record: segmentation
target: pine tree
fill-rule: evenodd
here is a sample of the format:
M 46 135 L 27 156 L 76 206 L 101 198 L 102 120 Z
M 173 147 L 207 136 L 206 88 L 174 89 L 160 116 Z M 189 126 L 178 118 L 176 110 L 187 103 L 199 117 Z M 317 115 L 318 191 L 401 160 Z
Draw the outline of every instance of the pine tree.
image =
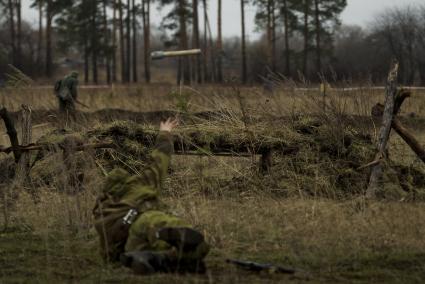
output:
M 126 57 L 124 40 L 124 30 L 123 9 L 123 4 L 122 0 L 118 0 L 118 4 L 119 24 L 119 31 L 120 51 L 120 60 L 121 78 L 121 82 L 124 83 L 128 82 L 128 80 L 126 74 Z
M 16 65 L 17 52 L 16 49 L 16 39 L 15 20 L 15 13 L 14 4 L 12 0 L 8 0 L 7 5 L 8 6 L 10 30 L 11 41 L 12 61 L 13 65 Z
M 143 27 L 144 49 L 144 65 L 145 79 L 146 83 L 150 83 L 151 79 L 150 64 L 150 8 L 151 0 L 142 0 L 142 7 Z
M 240 0 L 241 6 L 241 79 L 243 84 L 247 84 L 247 66 L 246 49 L 246 45 L 245 24 L 245 0 Z
M 138 7 L 135 2 L 135 0 L 132 0 L 132 29 L 133 33 L 132 42 L 132 47 L 133 53 L 132 60 L 133 80 L 133 82 L 138 82 L 138 67 L 137 63 L 138 59 L 137 54 L 137 17 Z
M 285 73 L 283 73 L 287 76 L 291 76 L 291 57 L 290 59 L 291 51 L 289 45 L 289 37 L 292 30 L 290 23 L 293 22 L 290 18 L 292 15 L 292 19 L 294 18 L 291 9 L 291 1 L 289 0 L 282 0 L 281 13 L 281 14 L 283 18 L 284 34 L 285 46 Z
M 217 55 L 217 80 L 219 83 L 223 82 L 222 58 L 223 54 L 222 33 L 222 0 L 218 0 L 218 7 L 217 18 L 218 16 L 217 23 L 218 30 L 217 33 L 217 43 L 216 47 Z
M 199 21 L 198 10 L 199 6 L 198 4 L 198 0 L 192 0 L 193 21 L 192 36 L 193 40 L 192 45 L 192 47 L 197 49 L 200 48 L 199 29 Z M 194 73 L 195 81 L 196 79 L 199 84 L 202 82 L 201 59 L 199 55 L 198 54 L 194 59 L 193 69 Z
M 347 0 L 314 0 L 314 15 L 316 42 L 315 41 L 316 59 L 316 71 L 322 74 L 322 62 L 323 48 L 322 43 L 328 42 L 329 44 L 333 40 L 326 40 L 332 38 L 333 28 L 334 30 L 335 26 L 340 24 L 339 16 L 344 9 L 347 5 Z M 328 44 L 327 49 L 332 48 Z
M 276 0 L 252 0 L 252 4 L 257 8 L 255 19 L 256 25 L 261 29 L 265 30 L 267 41 L 267 49 L 266 53 L 267 59 L 267 68 L 270 68 L 273 72 L 277 72 L 276 57 L 276 35 L 277 17 L 276 13 L 278 12 L 277 9 Z

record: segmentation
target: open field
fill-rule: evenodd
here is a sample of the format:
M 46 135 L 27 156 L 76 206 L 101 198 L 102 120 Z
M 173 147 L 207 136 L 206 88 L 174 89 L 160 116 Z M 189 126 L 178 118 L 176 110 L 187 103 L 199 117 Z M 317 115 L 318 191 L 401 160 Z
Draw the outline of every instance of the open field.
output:
M 367 202 L 362 198 L 369 170 L 355 171 L 356 167 L 372 161 L 371 151 L 378 124 L 370 118 L 371 107 L 384 98 L 384 91 L 363 89 L 349 92 L 330 90 L 325 99 L 316 90 L 294 91 L 279 83 L 274 93 L 264 93 L 261 88 L 242 88 L 237 86 L 180 88 L 171 86 L 115 87 L 108 89 L 83 89 L 79 99 L 91 108 L 82 109 L 77 124 L 65 124 L 58 121 L 55 97 L 47 90 L 34 88 L 0 89 L 0 104 L 17 113 L 24 102 L 33 108 L 33 142 L 57 128 L 65 126 L 86 139 L 99 139 L 88 130 L 106 131 L 119 120 L 132 121 L 146 128 L 156 126 L 161 119 L 179 112 L 182 119 L 180 137 L 193 130 L 232 138 L 245 137 L 299 147 L 298 152 L 286 155 L 274 154 L 271 171 L 261 175 L 258 170 L 258 154 L 218 157 L 208 153 L 201 156 L 178 155 L 174 157 L 163 195 L 173 212 L 183 217 L 204 232 L 213 249 L 206 261 L 210 271 L 205 275 L 159 275 L 143 277 L 132 275 L 130 270 L 103 264 L 98 254 L 97 236 L 92 225 L 92 210 L 95 199 L 104 179 L 104 172 L 116 164 L 108 160 L 110 154 L 136 173 L 140 162 L 133 152 L 114 153 L 111 149 L 76 155 L 76 172 L 69 173 L 64 167 L 63 157 L 57 153 L 48 156 L 32 169 L 30 183 L 17 187 L 13 180 L 1 173 L 0 188 L 3 198 L 0 204 L 0 283 L 45 282 L 91 282 L 208 283 L 279 283 L 283 282 L 308 283 L 422 283 L 425 276 L 425 166 L 394 132 L 391 136 L 385 186 L 386 193 L 377 201 Z M 425 145 L 425 91 L 414 91 L 402 108 L 401 119 Z M 245 272 L 225 263 L 225 258 L 235 258 L 294 267 L 299 271 L 294 275 Z M 67 176 L 85 173 L 79 189 L 70 188 Z M 0 145 L 8 145 L 5 129 L 0 125 Z M 0 162 L 4 170 L 12 155 L 0 154 Z M 409 171 L 407 175 L 396 172 L 400 168 Z M 134 124 L 122 124 L 134 132 Z M 19 113 L 12 115 L 19 122 Z M 55 173 L 49 177 L 45 171 Z

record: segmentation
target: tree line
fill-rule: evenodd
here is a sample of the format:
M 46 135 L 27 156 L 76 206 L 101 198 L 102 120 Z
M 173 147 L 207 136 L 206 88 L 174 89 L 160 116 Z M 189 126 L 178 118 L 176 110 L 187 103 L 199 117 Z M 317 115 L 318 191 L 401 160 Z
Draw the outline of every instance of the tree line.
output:
M 152 76 L 150 53 L 153 48 L 180 49 L 201 48 L 203 52 L 201 56 L 180 58 L 176 62 L 176 83 L 222 83 L 231 77 L 237 77 L 242 84 L 261 80 L 271 74 L 278 74 L 286 78 L 318 81 L 328 77 L 337 80 L 370 80 L 377 83 L 383 80 L 391 57 L 395 57 L 400 61 L 402 81 L 411 84 L 416 82 L 425 83 L 425 61 L 421 56 L 424 46 L 425 9 L 421 7 L 407 7 L 386 10 L 379 14 L 371 26 L 365 29 L 341 25 L 340 15 L 347 5 L 347 0 L 230 0 L 240 2 L 241 22 L 241 35 L 235 38 L 223 38 L 222 31 L 223 27 L 222 12 L 227 2 L 219 0 L 32 0 L 32 9 L 38 10 L 38 27 L 30 26 L 22 17 L 22 0 L 0 0 L 0 12 L 6 16 L 1 19 L 0 37 L 4 39 L 0 43 L 0 75 L 6 71 L 5 63 L 9 63 L 35 77 L 53 77 L 58 58 L 73 55 L 80 58 L 85 82 L 127 83 L 140 81 L 151 82 Z M 247 35 L 245 14 L 247 7 L 256 9 L 255 24 L 261 36 L 258 40 L 246 41 Z M 158 28 L 152 25 L 151 14 L 155 6 L 167 12 Z M 212 27 L 208 7 L 213 1 L 217 3 L 217 26 Z

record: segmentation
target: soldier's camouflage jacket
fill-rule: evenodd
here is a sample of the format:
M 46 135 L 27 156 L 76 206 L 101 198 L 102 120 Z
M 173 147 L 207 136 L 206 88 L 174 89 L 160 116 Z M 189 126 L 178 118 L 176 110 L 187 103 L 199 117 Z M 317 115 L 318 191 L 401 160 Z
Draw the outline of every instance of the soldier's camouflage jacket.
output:
M 166 208 L 159 200 L 161 188 L 168 169 L 173 148 L 171 133 L 165 132 L 160 132 L 157 138 L 156 145 L 150 156 L 151 160 L 149 166 L 142 171 L 140 175 L 131 175 L 123 169 L 114 169 L 108 176 L 102 191 L 97 201 L 93 211 L 95 220 L 95 227 L 99 235 L 101 244 L 102 255 L 106 260 L 115 261 L 119 258 L 119 254 L 126 250 L 126 244 L 129 237 L 133 239 L 132 249 L 136 249 L 137 246 L 145 246 L 145 244 L 138 244 L 134 239 L 144 239 L 140 235 L 144 233 L 145 228 L 139 228 L 142 224 L 158 222 L 165 224 L 171 218 L 161 212 Z M 136 210 L 138 214 L 137 218 L 132 225 L 124 224 L 123 217 L 132 209 Z M 143 215 L 144 219 L 155 216 L 155 220 L 141 220 Z M 138 236 L 131 236 L 132 232 Z M 158 224 L 152 224 L 153 227 Z

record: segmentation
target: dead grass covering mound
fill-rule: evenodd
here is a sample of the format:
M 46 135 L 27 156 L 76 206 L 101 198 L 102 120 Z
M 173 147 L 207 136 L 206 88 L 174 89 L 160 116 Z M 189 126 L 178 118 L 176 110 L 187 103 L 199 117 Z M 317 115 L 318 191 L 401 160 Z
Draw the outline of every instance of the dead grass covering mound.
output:
M 289 123 L 277 129 L 270 127 L 266 122 L 248 125 L 237 119 L 228 116 L 214 120 L 206 120 L 200 123 L 183 125 L 176 134 L 175 149 L 181 152 L 188 150 L 200 154 L 211 156 L 212 151 L 223 148 L 232 151 L 236 160 L 241 152 L 250 153 L 254 156 L 265 147 L 273 147 L 273 164 L 271 170 L 263 176 L 258 171 L 258 166 L 245 160 L 240 163 L 241 170 L 230 178 L 224 175 L 213 178 L 202 178 L 202 183 L 196 182 L 191 186 L 193 191 L 205 192 L 206 187 L 208 192 L 236 194 L 265 193 L 281 196 L 316 196 L 339 199 L 344 199 L 363 193 L 367 185 L 369 169 L 358 170 L 359 167 L 372 161 L 375 153 L 372 138 L 353 123 L 345 121 L 338 125 L 304 116 L 295 118 Z M 64 130 L 52 132 L 42 137 L 38 142 L 50 145 L 58 145 L 89 143 L 109 141 L 116 145 L 116 149 L 102 149 L 73 154 L 65 164 L 62 152 L 41 151 L 34 157 L 36 161 L 31 171 L 32 181 L 40 185 L 44 183 L 57 186 L 57 177 L 70 172 L 71 180 L 78 183 L 80 188 L 84 188 L 85 172 L 90 170 L 99 178 L 115 167 L 123 167 L 133 173 L 138 174 L 144 166 L 149 150 L 154 143 L 157 131 L 154 127 L 127 121 L 117 121 L 110 124 L 98 126 L 88 131 L 78 133 Z M 419 200 L 425 199 L 425 171 L 423 166 L 414 164 L 406 166 L 390 160 L 385 165 L 385 175 L 381 197 L 390 199 Z M 172 186 L 177 192 L 185 187 L 178 178 Z M 70 178 L 65 178 L 59 183 L 69 183 Z M 175 165 L 192 167 L 188 158 L 187 165 Z M 284 149 L 293 149 L 284 155 Z M 69 171 L 69 165 L 73 165 L 73 170 Z M 195 172 L 193 179 L 199 178 Z M 220 191 L 213 190 L 219 187 Z

